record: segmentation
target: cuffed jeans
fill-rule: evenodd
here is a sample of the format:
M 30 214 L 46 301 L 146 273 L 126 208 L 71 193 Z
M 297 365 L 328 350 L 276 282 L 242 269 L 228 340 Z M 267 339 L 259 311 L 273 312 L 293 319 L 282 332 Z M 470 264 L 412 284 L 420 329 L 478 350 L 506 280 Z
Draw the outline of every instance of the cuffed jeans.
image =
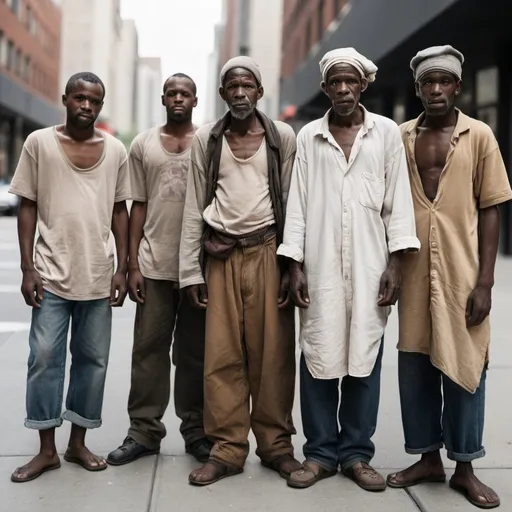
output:
M 301 409 L 303 428 L 307 441 L 302 449 L 306 459 L 316 462 L 327 470 L 335 470 L 340 466 L 344 471 L 359 462 L 370 462 L 375 452 L 375 447 L 371 439 L 375 432 L 376 428 L 380 395 L 380 377 L 384 344 L 382 340 L 380 350 L 372 372 L 368 377 L 360 378 L 348 376 L 341 379 L 341 402 L 340 398 L 340 379 L 323 380 L 312 377 L 307 367 L 303 353 L 301 356 L 300 371 Z
M 104 388 L 110 347 L 112 310 L 108 298 L 88 301 L 74 301 L 63 299 L 45 290 L 41 308 L 33 308 L 29 339 L 30 353 L 28 361 L 28 371 L 26 400 L 27 414 L 25 426 L 32 429 L 43 430 L 62 426 L 63 418 L 81 427 L 90 429 L 100 427 Z M 67 342 L 70 320 L 71 324 L 70 352 L 72 357 L 69 386 L 66 401 L 66 411 L 62 414 L 62 408 L 67 349 Z
M 486 367 L 483 371 L 479 388 L 472 394 L 457 385 L 433 366 L 427 354 L 399 352 L 399 381 L 402 417 L 405 439 L 405 449 L 407 453 L 418 455 L 438 450 L 446 446 L 448 459 L 458 462 L 470 462 L 485 455 L 485 451 L 482 445 L 484 422 Z

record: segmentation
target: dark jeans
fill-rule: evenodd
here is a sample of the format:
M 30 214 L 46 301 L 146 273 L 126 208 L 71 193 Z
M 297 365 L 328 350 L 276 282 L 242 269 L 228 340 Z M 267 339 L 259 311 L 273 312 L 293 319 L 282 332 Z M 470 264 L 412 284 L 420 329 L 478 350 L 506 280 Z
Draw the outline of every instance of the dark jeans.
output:
M 482 445 L 484 422 L 486 367 L 483 371 L 479 388 L 472 394 L 457 385 L 433 366 L 427 354 L 399 352 L 399 381 L 402 417 L 405 439 L 405 449 L 407 453 L 417 455 L 438 450 L 446 446 L 448 458 L 457 462 L 470 462 L 485 455 L 485 451 Z
M 145 303 L 137 306 L 135 322 L 131 377 L 131 387 L 128 404 L 131 425 L 128 434 L 139 443 L 150 449 L 157 449 L 166 434 L 166 429 L 162 419 L 170 400 L 171 387 L 170 383 L 171 361 L 170 351 L 172 343 L 172 361 L 176 367 L 174 383 L 174 397 L 176 414 L 181 420 L 180 431 L 187 445 L 205 437 L 203 422 L 203 407 L 204 395 L 203 391 L 205 312 L 194 308 L 175 282 L 145 279 L 146 290 Z
M 329 470 L 337 469 L 339 465 L 345 470 L 360 462 L 370 462 L 375 452 L 375 447 L 371 439 L 375 432 L 376 428 L 380 395 L 380 379 L 384 341 L 382 341 L 378 357 L 370 376 L 362 378 L 347 376 L 341 379 L 341 402 L 340 398 L 340 379 L 321 380 L 313 378 L 306 365 L 304 355 L 301 356 L 300 373 L 302 424 L 307 441 L 303 448 L 304 456 Z

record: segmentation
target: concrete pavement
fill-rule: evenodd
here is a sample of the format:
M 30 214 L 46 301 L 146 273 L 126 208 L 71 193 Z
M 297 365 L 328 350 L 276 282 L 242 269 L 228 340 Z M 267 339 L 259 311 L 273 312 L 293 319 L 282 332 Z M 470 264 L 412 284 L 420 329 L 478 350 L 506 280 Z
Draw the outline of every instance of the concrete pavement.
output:
M 261 467 L 253 454 L 243 474 L 206 488 L 195 488 L 187 484 L 188 473 L 199 465 L 185 453 L 172 403 L 165 418 L 168 432 L 159 457 L 150 457 L 120 468 L 109 467 L 104 473 L 92 474 L 64 462 L 62 468 L 27 484 L 12 484 L 9 478 L 12 471 L 29 460 L 38 450 L 38 434 L 23 428 L 26 363 L 28 352 L 27 340 L 30 314 L 19 292 L 20 282 L 19 260 L 14 219 L 0 217 L 0 408 L 3 412 L 0 442 L 0 512 L 141 512 L 186 511 L 289 512 L 314 510 L 320 512 L 411 512 L 421 510 L 425 512 L 468 512 L 477 510 L 445 485 L 420 486 L 407 492 L 388 489 L 385 493 L 372 495 L 361 490 L 353 483 L 340 476 L 322 482 L 310 489 L 301 491 L 292 490 L 275 474 Z M 488 386 L 487 413 L 485 442 L 487 457 L 478 462 L 479 475 L 501 495 L 503 511 L 512 511 L 512 439 L 510 397 L 512 386 L 512 349 L 509 332 L 510 306 L 506 305 L 512 298 L 512 259 L 498 261 L 496 285 L 493 300 L 493 337 Z M 113 327 L 113 340 L 104 406 L 104 423 L 102 428 L 91 432 L 88 439 L 92 450 L 104 456 L 124 439 L 128 425 L 126 403 L 128 394 L 134 306 L 128 301 L 124 308 L 115 312 Z M 388 330 L 383 370 L 379 424 L 374 440 L 378 449 L 373 464 L 385 474 L 410 464 L 414 459 L 404 454 L 396 372 L 396 316 L 392 315 Z M 294 440 L 299 458 L 304 440 L 301 428 L 298 399 L 296 399 L 295 418 L 298 434 Z M 65 424 L 58 432 L 59 454 L 65 450 L 70 425 Z

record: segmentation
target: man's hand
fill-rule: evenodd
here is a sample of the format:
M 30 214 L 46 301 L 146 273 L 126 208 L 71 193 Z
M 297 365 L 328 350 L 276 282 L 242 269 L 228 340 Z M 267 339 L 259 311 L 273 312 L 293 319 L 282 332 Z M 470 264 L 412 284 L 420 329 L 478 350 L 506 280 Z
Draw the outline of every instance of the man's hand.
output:
M 127 293 L 126 273 L 118 271 L 114 274 L 111 285 L 110 304 L 113 307 L 122 307 L 124 303 Z
M 144 304 L 145 300 L 145 281 L 139 269 L 130 269 L 128 276 L 128 288 L 129 296 L 132 301 L 140 304 Z
M 395 305 L 398 299 L 401 289 L 401 265 L 400 256 L 393 253 L 390 258 L 386 271 L 382 274 L 380 282 L 378 306 L 385 307 Z
M 287 308 L 290 304 L 290 274 L 288 271 L 284 271 L 281 277 L 280 284 L 280 288 L 278 298 L 278 308 L 283 309 Z
M 308 290 L 307 278 L 302 269 L 302 265 L 296 262 L 293 262 L 290 267 L 290 293 L 293 301 L 298 308 L 308 308 L 310 304 L 310 300 Z
M 490 313 L 492 300 L 491 297 L 491 287 L 489 286 L 478 285 L 470 294 L 467 302 L 466 311 L 466 324 L 468 328 L 480 325 Z
M 43 297 L 43 289 L 41 277 L 35 269 L 23 271 L 23 276 L 21 290 L 22 294 L 27 305 L 36 308 L 40 308 Z
M 203 310 L 207 308 L 208 300 L 208 295 L 207 288 L 206 284 L 201 284 L 199 285 L 193 285 L 186 288 L 187 294 L 193 306 L 198 309 L 203 309 Z

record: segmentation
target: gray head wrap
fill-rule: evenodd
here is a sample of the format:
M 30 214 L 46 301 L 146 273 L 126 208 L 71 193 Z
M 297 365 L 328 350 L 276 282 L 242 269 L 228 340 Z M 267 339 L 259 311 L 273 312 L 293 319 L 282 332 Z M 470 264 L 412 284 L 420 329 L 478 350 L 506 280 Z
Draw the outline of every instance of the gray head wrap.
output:
M 245 56 L 239 56 L 231 59 L 224 65 L 220 73 L 220 81 L 221 87 L 228 72 L 232 70 L 237 68 L 241 68 L 245 69 L 249 71 L 253 74 L 257 81 L 258 85 L 262 85 L 262 79 L 260 70 L 258 64 L 251 57 Z
M 415 57 L 411 60 L 410 66 L 413 72 L 416 81 L 420 80 L 422 76 L 431 71 L 442 71 L 451 73 L 461 81 L 462 75 L 462 65 L 464 62 L 464 57 L 462 53 L 448 44 L 443 46 L 436 46 L 425 49 L 417 53 Z

